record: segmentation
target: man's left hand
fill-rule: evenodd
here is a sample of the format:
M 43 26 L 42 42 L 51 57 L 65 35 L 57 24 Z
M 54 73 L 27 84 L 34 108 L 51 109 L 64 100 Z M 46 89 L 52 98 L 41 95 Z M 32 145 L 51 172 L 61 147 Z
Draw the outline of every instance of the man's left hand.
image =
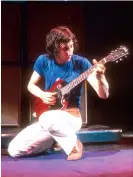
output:
M 93 59 L 92 61 L 95 66 L 94 71 L 95 73 L 96 71 L 97 78 L 99 78 L 103 75 L 104 75 L 106 67 L 105 69 L 105 66 L 102 64 L 98 63 L 96 59 Z

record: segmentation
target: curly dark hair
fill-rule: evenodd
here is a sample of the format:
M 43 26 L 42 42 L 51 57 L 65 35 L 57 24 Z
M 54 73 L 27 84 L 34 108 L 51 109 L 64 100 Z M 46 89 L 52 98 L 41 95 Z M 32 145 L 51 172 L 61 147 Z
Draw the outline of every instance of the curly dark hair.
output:
M 76 38 L 74 34 L 70 31 L 68 27 L 64 26 L 59 26 L 55 28 L 54 28 L 47 34 L 46 39 L 46 50 L 47 54 L 51 57 L 54 57 L 58 55 L 58 50 L 60 43 L 65 43 L 67 44 L 71 40 L 73 41 L 75 50 L 77 49 L 78 45 L 77 39 Z

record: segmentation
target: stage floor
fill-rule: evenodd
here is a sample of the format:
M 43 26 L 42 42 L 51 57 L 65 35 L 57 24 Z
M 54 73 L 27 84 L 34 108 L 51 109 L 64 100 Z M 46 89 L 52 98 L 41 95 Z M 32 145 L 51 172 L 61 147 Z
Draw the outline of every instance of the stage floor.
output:
M 2 155 L 1 174 L 2 177 L 133 177 L 133 146 L 131 145 L 104 144 L 100 145 L 84 145 L 84 150 L 82 159 L 81 159 L 77 161 L 68 161 L 67 162 L 65 153 L 61 151 L 55 152 L 50 152 L 45 154 L 41 154 L 33 157 L 17 158 L 13 158 L 7 155 Z

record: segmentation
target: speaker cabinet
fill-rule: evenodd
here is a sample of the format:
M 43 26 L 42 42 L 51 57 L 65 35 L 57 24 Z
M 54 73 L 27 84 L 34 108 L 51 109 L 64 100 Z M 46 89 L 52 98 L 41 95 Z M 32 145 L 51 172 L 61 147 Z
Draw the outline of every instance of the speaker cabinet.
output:
M 1 100 L 2 98 L 1 105 L 1 125 L 4 126 L 19 126 L 20 108 L 20 93 L 21 73 L 21 69 L 18 67 L 2 67 L 2 71 L 1 76 L 2 74 L 1 89 Z

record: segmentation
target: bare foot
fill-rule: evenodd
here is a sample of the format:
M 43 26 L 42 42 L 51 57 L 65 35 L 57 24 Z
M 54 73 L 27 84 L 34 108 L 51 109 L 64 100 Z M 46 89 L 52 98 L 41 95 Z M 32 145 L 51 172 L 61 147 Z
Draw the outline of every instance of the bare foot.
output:
M 73 149 L 71 153 L 68 155 L 67 160 L 77 160 L 81 158 L 82 156 L 83 145 L 82 144 L 79 140 L 77 140 L 76 144 Z

